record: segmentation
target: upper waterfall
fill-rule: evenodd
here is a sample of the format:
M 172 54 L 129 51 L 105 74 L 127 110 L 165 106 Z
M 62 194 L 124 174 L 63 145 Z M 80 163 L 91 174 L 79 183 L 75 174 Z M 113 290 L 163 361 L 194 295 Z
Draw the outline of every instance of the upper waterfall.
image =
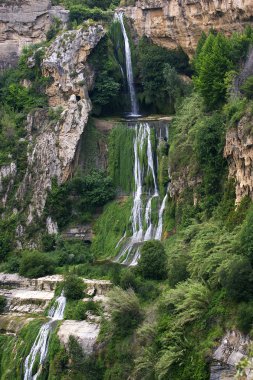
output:
M 134 81 L 133 70 L 131 52 L 129 40 L 127 34 L 124 23 L 124 16 L 123 12 L 119 12 L 121 13 L 116 13 L 115 17 L 120 23 L 124 39 L 125 50 L 126 66 L 127 79 L 130 97 L 131 105 L 131 116 L 139 116 L 139 112 L 137 99 L 135 90 Z

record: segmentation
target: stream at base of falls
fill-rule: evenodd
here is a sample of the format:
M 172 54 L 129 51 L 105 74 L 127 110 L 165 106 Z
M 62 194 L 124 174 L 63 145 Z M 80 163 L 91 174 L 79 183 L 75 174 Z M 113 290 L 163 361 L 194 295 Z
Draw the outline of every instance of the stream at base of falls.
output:
M 156 151 L 160 142 L 168 140 L 168 126 L 164 125 L 159 128 L 152 127 L 149 122 L 137 122 L 129 124 L 127 126 L 134 129 L 134 138 L 133 142 L 134 158 L 133 172 L 134 178 L 134 187 L 133 202 L 131 214 L 131 224 L 132 234 L 129 238 L 125 232 L 117 244 L 115 248 L 120 247 L 120 251 L 113 261 L 124 265 L 133 266 L 137 265 L 140 255 L 140 248 L 143 242 L 148 241 L 153 239 L 161 241 L 163 229 L 163 218 L 168 196 L 168 188 L 162 197 L 158 185 L 157 171 L 158 165 L 158 157 Z M 154 218 L 154 213 L 157 216 Z
M 42 325 L 29 354 L 26 359 L 24 365 L 24 380 L 36 380 L 41 373 L 43 365 L 47 356 L 50 335 L 53 329 L 53 327 L 56 321 L 63 320 L 64 312 L 66 304 L 66 298 L 62 292 L 61 296 L 56 299 L 54 304 L 49 311 L 48 316 L 50 319 L 48 322 Z M 38 369 L 35 374 L 33 368 L 38 359 L 39 361 Z

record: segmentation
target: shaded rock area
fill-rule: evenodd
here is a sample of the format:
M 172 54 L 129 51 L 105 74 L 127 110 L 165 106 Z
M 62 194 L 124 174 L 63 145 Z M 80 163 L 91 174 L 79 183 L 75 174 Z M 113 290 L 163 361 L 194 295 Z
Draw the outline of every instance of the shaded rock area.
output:
M 253 374 L 252 359 L 248 357 L 248 351 L 253 342 L 248 338 L 250 337 L 245 336 L 238 331 L 229 331 L 223 338 L 220 344 L 216 349 L 213 354 L 213 362 L 210 368 L 210 380 L 226 380 L 235 379 L 236 371 L 236 367 L 242 359 L 248 359 L 248 363 L 245 369 L 245 380 L 253 380 Z

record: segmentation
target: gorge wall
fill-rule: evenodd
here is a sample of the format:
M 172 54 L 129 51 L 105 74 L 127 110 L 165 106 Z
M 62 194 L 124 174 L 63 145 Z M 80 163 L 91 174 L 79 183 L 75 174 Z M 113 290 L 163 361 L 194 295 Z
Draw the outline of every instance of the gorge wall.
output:
M 0 70 L 15 65 L 23 47 L 28 44 L 34 43 L 38 43 L 46 39 L 46 34 L 56 17 L 64 23 L 66 23 L 68 19 L 68 11 L 59 6 L 52 6 L 50 0 L 3 0 L 0 4 Z
M 189 55 L 193 54 L 202 31 L 208 32 L 212 28 L 224 32 L 229 35 L 233 32 L 242 30 L 245 25 L 253 21 L 253 9 L 251 0 L 215 0 L 211 1 L 207 0 L 137 0 L 135 6 L 127 7 L 125 12 L 132 21 L 133 26 L 138 36 L 146 36 L 151 38 L 153 42 L 167 48 L 176 48 L 179 44 Z

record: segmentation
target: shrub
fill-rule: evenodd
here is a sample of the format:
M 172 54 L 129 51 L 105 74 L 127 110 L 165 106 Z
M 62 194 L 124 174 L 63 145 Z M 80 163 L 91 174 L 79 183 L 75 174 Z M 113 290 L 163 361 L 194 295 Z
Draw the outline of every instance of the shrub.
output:
M 251 207 L 242 226 L 242 228 L 240 236 L 240 244 L 238 248 L 243 255 L 249 258 L 250 261 L 253 265 L 253 208 Z
M 142 314 L 138 298 L 137 297 L 132 289 L 125 291 L 118 287 L 115 287 L 109 294 L 109 305 L 112 316 L 112 320 L 114 324 L 115 328 L 115 333 L 119 334 L 124 336 L 130 334 L 132 330 L 138 326 L 142 319 Z
M 91 300 L 86 302 L 85 302 L 81 300 L 79 301 L 68 301 L 65 312 L 65 319 L 78 320 L 85 320 L 87 317 L 87 312 L 92 312 L 92 314 L 98 315 L 100 310 L 99 309 L 99 305 L 95 302 Z
M 55 249 L 56 241 L 56 236 L 57 235 L 53 234 L 54 235 L 46 233 L 42 236 L 42 247 L 45 252 L 49 252 L 54 250 Z
M 229 296 L 233 299 L 237 301 L 248 300 L 253 297 L 253 276 L 252 267 L 250 262 L 248 258 L 235 255 L 228 259 L 223 262 L 219 269 L 219 276 L 221 285 L 226 289 Z
M 134 270 L 128 269 L 124 270 L 123 270 L 120 275 L 120 285 L 123 289 L 127 290 L 127 289 L 131 288 L 136 291 L 138 287 L 138 281 L 133 271 Z
M 157 279 L 157 280 L 166 278 L 167 272 L 167 257 L 163 245 L 158 241 L 148 241 L 143 244 L 141 248 L 141 255 L 140 259 L 138 263 L 138 270 L 144 278 L 151 279 Z
M 73 274 L 66 276 L 64 283 L 64 292 L 67 299 L 73 300 L 77 300 L 83 298 L 84 296 L 85 285 L 82 279 L 75 275 L 71 275 Z
M 253 76 L 249 76 L 246 80 L 241 87 L 241 89 L 243 93 L 248 99 L 252 99 L 253 97 Z
M 253 304 L 251 303 L 242 303 L 238 305 L 237 321 L 237 325 L 239 329 L 239 330 L 246 334 L 248 334 L 252 328 L 253 326 Z
M 55 262 L 54 262 L 53 258 L 46 254 L 38 251 L 27 251 L 23 252 L 22 257 L 20 263 L 20 268 L 19 273 L 24 276 L 31 278 L 35 278 L 40 277 L 47 275 L 53 274 L 54 272 L 54 266 Z
M 0 314 L 3 313 L 4 310 L 7 302 L 6 303 L 6 299 L 5 297 L 0 295 Z
M 189 261 L 189 259 L 188 255 L 181 253 L 183 254 L 177 254 L 169 256 L 168 261 L 168 278 L 169 284 L 171 287 L 175 287 L 178 283 L 186 280 L 189 276 L 188 270 L 187 269 L 187 265 Z

